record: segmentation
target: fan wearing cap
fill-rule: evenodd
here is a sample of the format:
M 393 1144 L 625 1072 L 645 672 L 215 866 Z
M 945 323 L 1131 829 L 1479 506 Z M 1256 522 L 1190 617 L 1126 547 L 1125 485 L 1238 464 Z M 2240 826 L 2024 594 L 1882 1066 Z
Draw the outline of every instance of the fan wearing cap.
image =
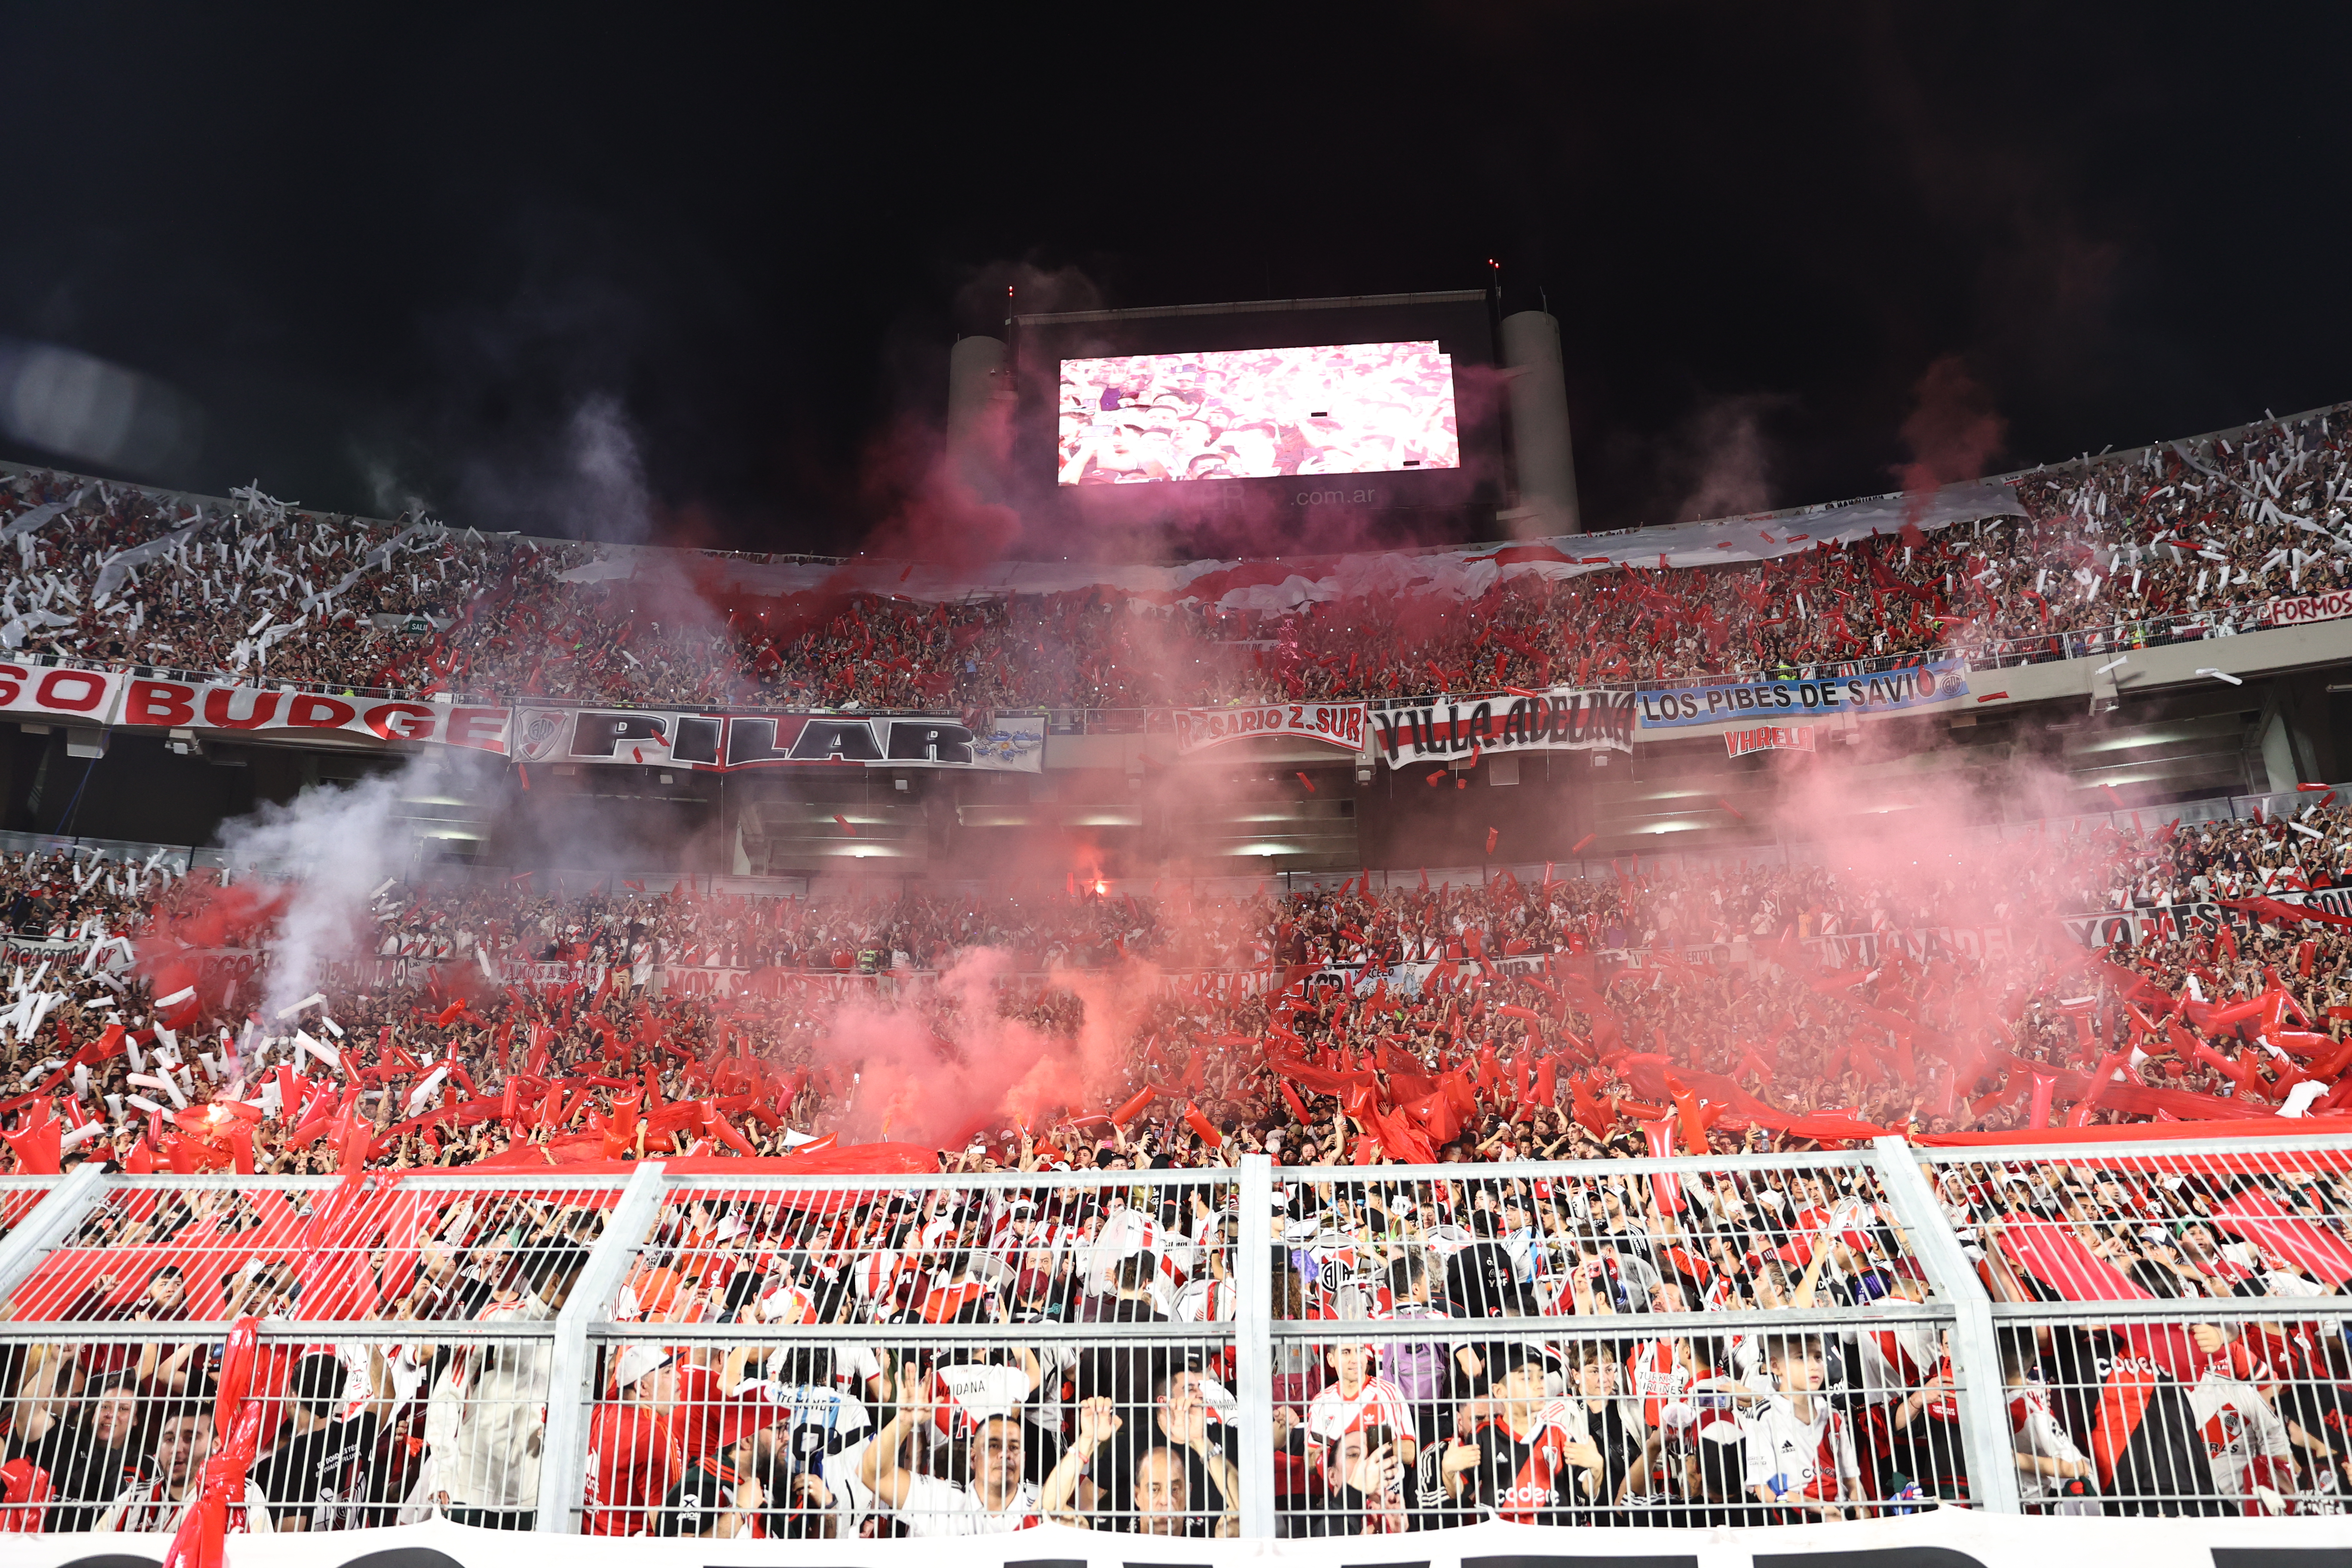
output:
M 646 1533 L 651 1511 L 669 1494 L 681 1468 L 684 1454 L 674 1426 L 676 1384 L 672 1352 L 663 1347 L 634 1342 L 622 1350 L 615 1374 L 620 1398 L 597 1405 L 591 1435 L 591 1463 L 585 1503 L 588 1534 L 631 1535 Z
M 386 1488 L 378 1458 L 379 1436 L 393 1404 L 381 1352 L 369 1346 L 367 1377 L 358 1383 L 363 1401 L 353 1414 L 339 1418 L 335 1411 L 350 1393 L 346 1368 L 333 1356 L 312 1354 L 298 1362 L 289 1391 L 293 1416 L 289 1436 L 253 1468 L 273 1506 L 273 1521 L 279 1530 L 341 1530 L 392 1523 L 391 1510 L 380 1508 Z
M 1578 1411 L 1547 1395 L 1548 1352 L 1522 1341 L 1494 1345 L 1488 1363 L 1490 1384 L 1486 1415 L 1467 1441 L 1456 1436 L 1451 1443 L 1439 1470 L 1449 1496 L 1492 1517 L 1514 1523 L 1567 1523 L 1573 1509 L 1600 1496 L 1605 1461 L 1597 1446 L 1583 1435 Z
M 734 1539 L 761 1535 L 761 1512 L 769 1501 L 758 1477 L 773 1457 L 772 1428 L 783 1411 L 761 1394 L 760 1384 L 752 1384 L 719 1405 L 713 1449 L 690 1460 L 663 1500 L 650 1532 L 656 1536 Z M 830 1521 L 829 1511 L 818 1516 Z
M 964 1441 L 963 1481 L 918 1473 L 904 1463 L 906 1444 L 921 1440 L 946 1412 L 940 1408 L 940 1382 L 925 1375 L 919 1363 L 909 1358 L 898 1366 L 898 1400 L 891 1420 L 857 1453 L 856 1477 L 882 1506 L 897 1513 L 911 1536 L 954 1536 L 1003 1533 L 1034 1526 L 1043 1517 L 1037 1489 L 1025 1479 L 1024 1423 L 1018 1407 L 966 1411 L 952 1417 Z

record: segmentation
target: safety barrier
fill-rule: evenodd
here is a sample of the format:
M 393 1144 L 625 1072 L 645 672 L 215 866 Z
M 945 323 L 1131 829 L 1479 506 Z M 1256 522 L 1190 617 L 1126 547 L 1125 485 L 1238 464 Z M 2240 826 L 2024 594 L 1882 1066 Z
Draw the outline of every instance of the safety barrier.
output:
M 1122 1169 L 944 1176 L 721 1177 L 664 1170 L 543 1180 L 377 1172 L 349 1180 L 98 1175 L 0 1184 L 0 1356 L 11 1440 L 0 1531 L 173 1531 L 222 1447 L 220 1364 L 250 1367 L 236 1411 L 261 1434 L 242 1490 L 219 1500 L 227 1528 L 387 1529 L 435 1521 L 542 1533 L 747 1540 L 992 1534 L 1036 1523 L 1143 1535 L 1283 1539 L 1412 1532 L 1480 1525 L 1808 1526 L 1962 1504 L 1989 1514 L 2331 1518 L 2351 1491 L 2352 1135 L 1919 1151 L 1892 1138 L 1848 1152 L 1435 1167 Z M 238 1319 L 255 1323 L 249 1358 L 231 1349 Z

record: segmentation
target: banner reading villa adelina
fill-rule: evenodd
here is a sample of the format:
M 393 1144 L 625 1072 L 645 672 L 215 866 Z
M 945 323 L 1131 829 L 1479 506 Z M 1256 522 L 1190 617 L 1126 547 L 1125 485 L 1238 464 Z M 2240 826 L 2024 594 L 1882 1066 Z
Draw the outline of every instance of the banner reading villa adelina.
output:
M 1519 690 L 1438 700 L 1399 698 L 1375 700 L 1370 716 L 1378 748 L 1392 768 L 1486 752 L 1632 751 L 1635 700 L 1633 692 L 1553 689 L 1539 692 Z

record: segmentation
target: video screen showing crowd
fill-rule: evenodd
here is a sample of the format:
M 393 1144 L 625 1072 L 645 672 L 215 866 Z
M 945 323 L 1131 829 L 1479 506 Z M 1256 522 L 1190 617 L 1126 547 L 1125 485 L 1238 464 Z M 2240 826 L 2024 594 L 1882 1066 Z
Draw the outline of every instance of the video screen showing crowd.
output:
M 1063 360 L 1060 365 L 1059 483 L 1083 485 L 1384 472 L 1461 467 L 1451 358 L 1433 342 L 1332 345 Z

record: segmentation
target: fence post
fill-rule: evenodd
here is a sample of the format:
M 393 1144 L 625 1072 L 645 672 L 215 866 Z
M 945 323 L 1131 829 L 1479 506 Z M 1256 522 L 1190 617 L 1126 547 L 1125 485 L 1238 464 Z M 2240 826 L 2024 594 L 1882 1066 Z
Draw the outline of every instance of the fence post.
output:
M 105 1194 L 104 1162 L 87 1159 L 65 1175 L 0 1243 L 0 1300 L 5 1300 L 32 1272 L 44 1254 L 71 1233 Z
M 1270 1317 L 1276 1304 L 1273 1289 L 1271 1207 L 1273 1192 L 1271 1160 L 1263 1153 L 1245 1153 L 1240 1161 L 1235 1247 L 1235 1393 L 1241 1443 L 1238 1508 L 1240 1534 L 1244 1540 L 1271 1541 L 1276 1535 L 1271 1400 L 1273 1378 Z
M 636 1164 L 588 1259 L 579 1273 L 555 1321 L 550 1361 L 535 1527 L 538 1532 L 576 1533 L 572 1516 L 583 1500 L 588 1454 L 588 1412 L 598 1392 L 587 1385 L 591 1368 L 585 1332 L 590 1320 L 605 1314 L 639 1244 L 649 1237 L 660 1211 L 664 1166 L 659 1161 Z
M 1963 1451 L 1968 1469 L 1970 1506 L 1986 1511 L 2014 1514 L 2021 1511 L 2000 1355 L 1988 1292 L 1966 1258 L 1906 1139 L 1891 1136 L 1873 1140 L 1880 1184 L 1927 1272 L 1937 1299 L 1953 1310 L 1952 1348 L 1954 1366 L 1961 1371 L 1965 1384 L 1958 1393 Z

